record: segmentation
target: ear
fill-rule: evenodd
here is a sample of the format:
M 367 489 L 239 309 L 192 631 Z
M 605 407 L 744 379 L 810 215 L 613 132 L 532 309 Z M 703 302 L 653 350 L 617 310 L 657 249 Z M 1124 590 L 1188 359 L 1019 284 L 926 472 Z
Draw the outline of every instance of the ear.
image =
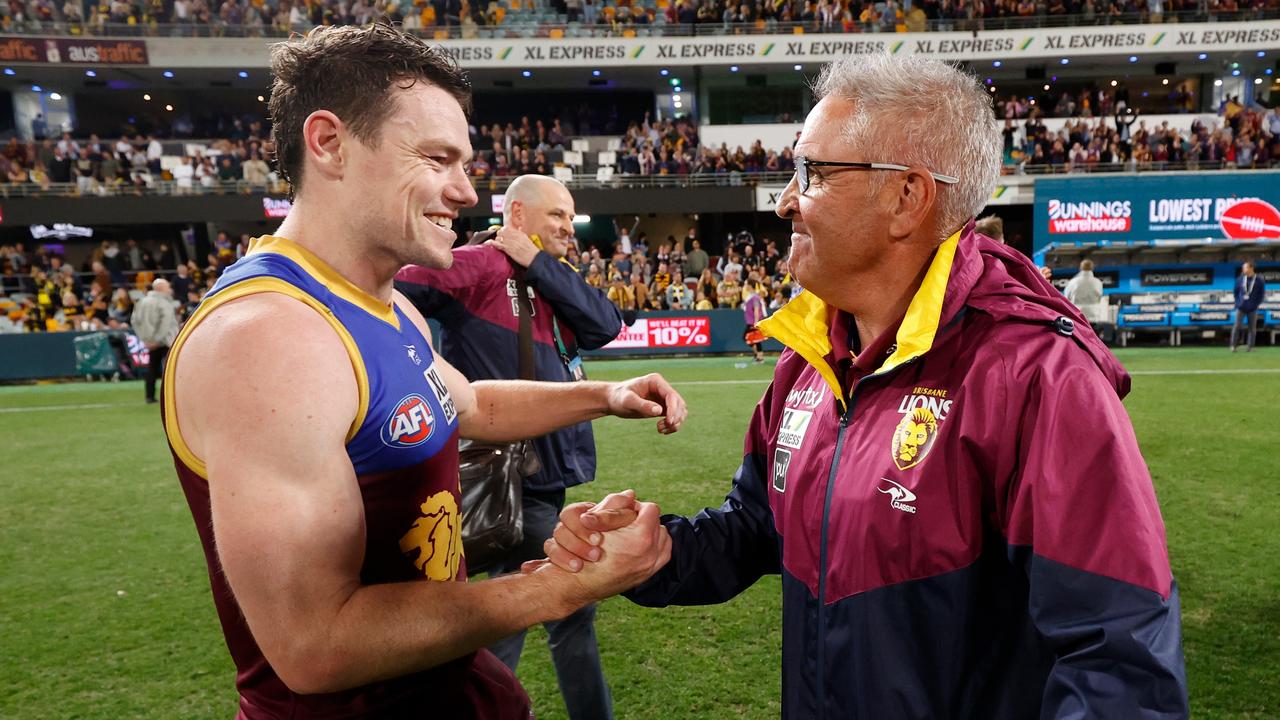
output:
M 893 191 L 894 195 L 885 199 L 889 207 L 890 220 L 888 229 L 891 237 L 898 239 L 906 239 L 923 226 L 933 224 L 938 190 L 938 186 L 932 175 L 925 171 L 913 168 L 907 171 L 899 181 L 887 183 L 885 189 Z
M 343 153 L 343 143 L 349 136 L 342 121 L 332 112 L 325 110 L 317 110 L 309 115 L 303 124 L 303 139 L 305 147 L 306 168 L 305 173 L 314 173 L 331 180 L 342 180 L 346 159 Z
M 510 225 L 515 228 L 522 230 L 526 216 L 525 204 L 521 201 L 517 200 L 511 203 L 511 220 Z

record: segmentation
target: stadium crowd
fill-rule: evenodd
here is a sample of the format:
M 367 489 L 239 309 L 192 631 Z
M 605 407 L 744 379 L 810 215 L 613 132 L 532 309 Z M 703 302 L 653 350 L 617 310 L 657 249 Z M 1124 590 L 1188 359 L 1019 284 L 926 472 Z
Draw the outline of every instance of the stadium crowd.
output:
M 78 269 L 67 262 L 59 247 L 42 245 L 30 252 L 23 243 L 0 246 L 0 332 L 49 332 L 83 330 L 125 329 L 129 326 L 135 304 L 157 278 L 170 281 L 183 318 L 196 307 L 224 269 L 246 253 L 249 241 L 248 235 L 233 239 L 227 232 L 220 232 L 203 264 L 192 259 L 182 262 L 173 243 L 162 241 L 154 244 L 128 239 L 123 243 L 105 240 L 99 243 Z
M 975 30 L 991 27 L 1042 25 L 1085 25 L 1141 22 L 1247 20 L 1277 15 L 1275 0 L 916 0 L 586 0 L 221 0 L 103 0 L 96 2 L 41 0 L 12 0 L 0 7 L 0 32 L 120 33 L 118 25 L 138 34 L 162 32 L 159 26 L 187 26 L 187 32 L 198 35 L 283 35 L 317 26 L 363 24 L 382 17 L 419 32 L 440 29 L 466 37 L 478 37 L 505 26 L 510 32 L 545 34 L 569 24 L 595 34 L 626 34 L 642 26 L 674 26 L 672 32 L 740 32 L 744 30 L 767 32 L 798 27 L 807 32 L 834 33 Z
M 1105 116 L 1094 121 L 1087 118 L 1070 119 L 1058 132 L 1049 131 L 1038 115 L 1029 119 L 1019 128 L 1012 119 L 1006 119 L 1003 131 L 1006 167 L 1012 166 L 1023 172 L 1081 172 L 1110 169 L 1114 170 L 1227 168 L 1246 169 L 1274 167 L 1280 160 L 1280 109 L 1245 108 L 1234 96 L 1224 103 L 1220 122 L 1207 125 L 1198 118 L 1192 121 L 1186 133 L 1164 121 L 1150 129 L 1137 113 L 1120 110 L 1109 125 Z
M 598 247 L 570 247 L 566 259 L 584 278 L 588 285 L 605 291 L 609 299 L 622 311 L 738 309 L 751 294 L 761 295 L 771 312 L 784 305 L 798 288 L 791 280 L 784 254 L 776 242 L 744 230 L 727 238 L 723 255 L 713 256 L 706 253 L 692 228 L 681 240 L 672 235 L 653 246 L 644 232 L 639 233 L 633 242 L 629 231 L 620 230 L 618 239 L 603 251 Z
M 53 184 L 74 184 L 77 194 L 109 194 L 151 187 L 162 181 L 172 182 L 175 193 L 193 192 L 195 188 L 231 184 L 246 190 L 265 190 L 277 180 L 267 162 L 271 152 L 269 141 L 256 136 L 217 139 L 190 155 L 183 154 L 174 165 L 164 167 L 164 146 L 155 135 L 122 136 L 113 142 L 91 135 L 86 140 L 76 140 L 66 131 L 57 141 L 52 138 L 23 142 L 12 136 L 0 151 L 0 193 L 7 193 L 9 188 L 25 187 L 49 190 Z
M 247 253 L 250 236 L 235 238 L 220 231 L 205 262 L 181 261 L 170 242 L 102 241 L 78 268 L 67 263 L 62 253 L 43 244 L 30 252 L 23 243 L 0 246 L 0 332 L 47 332 L 128 328 L 134 305 L 157 278 L 170 280 L 183 317 L 195 308 L 225 268 Z M 633 241 L 624 229 L 617 240 L 604 249 L 572 243 L 566 259 L 592 287 L 600 289 L 623 311 L 738 309 L 752 292 L 763 296 L 771 312 L 786 302 L 796 288 L 790 281 L 787 264 L 776 242 L 742 231 L 728 238 L 724 255 L 710 256 L 693 233 L 679 240 L 672 236 L 653 246 L 643 232 Z

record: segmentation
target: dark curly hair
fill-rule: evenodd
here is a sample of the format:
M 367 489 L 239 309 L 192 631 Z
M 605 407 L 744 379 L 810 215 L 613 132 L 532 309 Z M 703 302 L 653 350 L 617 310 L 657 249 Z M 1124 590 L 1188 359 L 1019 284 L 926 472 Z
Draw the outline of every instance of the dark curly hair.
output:
M 468 115 L 471 108 L 471 84 L 449 54 L 383 20 L 367 26 L 317 27 L 305 35 L 273 46 L 271 64 L 274 79 L 269 103 L 276 164 L 283 178 L 290 182 L 295 193 L 301 186 L 304 151 L 303 124 L 311 113 L 323 109 L 334 113 L 363 142 L 376 148 L 384 120 L 396 108 L 392 86 L 407 90 L 420 80 L 441 88 L 455 98 Z

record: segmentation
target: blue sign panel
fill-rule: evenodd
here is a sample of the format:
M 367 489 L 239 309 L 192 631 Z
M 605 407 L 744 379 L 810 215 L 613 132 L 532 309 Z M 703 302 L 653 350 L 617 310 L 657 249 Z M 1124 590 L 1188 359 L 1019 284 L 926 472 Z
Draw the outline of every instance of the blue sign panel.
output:
M 1280 208 L 1280 171 L 1257 172 L 1175 173 L 1163 175 L 1038 179 L 1035 184 L 1034 225 L 1034 247 L 1037 252 L 1049 244 L 1068 245 L 1162 244 L 1158 241 L 1216 240 L 1229 241 L 1240 224 L 1227 211 L 1242 200 L 1259 200 L 1275 208 Z M 1271 219 L 1263 219 L 1257 237 L 1277 237 L 1270 231 Z

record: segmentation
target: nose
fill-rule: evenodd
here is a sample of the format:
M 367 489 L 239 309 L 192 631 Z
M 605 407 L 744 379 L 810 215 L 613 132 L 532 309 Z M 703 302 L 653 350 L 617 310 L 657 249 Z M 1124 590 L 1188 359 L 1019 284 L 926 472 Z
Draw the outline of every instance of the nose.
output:
M 477 204 L 478 196 L 467 175 L 464 167 L 461 163 L 457 163 L 446 186 L 444 194 L 445 200 L 460 207 L 471 207 Z
M 798 213 L 798 182 L 794 173 L 784 190 L 775 210 L 776 215 L 783 219 L 790 220 L 794 215 Z

